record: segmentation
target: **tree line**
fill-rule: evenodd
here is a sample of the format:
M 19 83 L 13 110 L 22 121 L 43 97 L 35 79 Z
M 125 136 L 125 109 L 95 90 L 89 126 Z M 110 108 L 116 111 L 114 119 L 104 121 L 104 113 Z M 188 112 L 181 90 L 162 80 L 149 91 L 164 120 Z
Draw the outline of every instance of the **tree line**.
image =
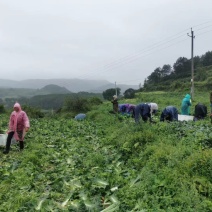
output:
M 168 82 L 172 82 L 178 79 L 187 79 L 185 78 L 191 79 L 191 59 L 187 59 L 186 57 L 179 57 L 176 61 L 172 66 L 168 64 L 163 65 L 163 67 L 158 67 L 145 79 L 143 87 L 144 90 L 154 90 L 153 88 L 153 84 L 154 86 L 161 83 Z M 212 66 L 212 51 L 207 51 L 204 55 L 200 56 L 196 56 L 193 58 L 194 64 L 194 73 L 197 81 L 205 80 L 206 76 L 204 76 L 206 75 L 201 73 L 201 68 Z
M 179 57 L 173 65 L 166 64 L 161 67 L 157 67 L 144 81 L 144 86 L 138 89 L 138 90 L 130 88 L 123 93 L 123 97 L 127 99 L 134 98 L 137 92 L 159 90 L 163 91 L 168 89 L 173 91 L 181 89 L 186 90 L 184 89 L 189 89 L 189 85 L 191 78 L 191 59 L 187 59 L 186 57 Z M 208 81 L 200 86 L 205 86 L 206 89 L 212 89 L 212 72 L 210 71 L 212 68 L 212 51 L 207 51 L 204 55 L 200 56 L 194 56 L 194 70 L 195 82 L 207 80 Z M 104 100 L 111 100 L 113 95 L 117 94 L 120 98 L 121 88 L 111 88 L 106 90 L 102 93 Z M 208 68 L 211 73 L 211 77 L 205 70 L 207 70 Z

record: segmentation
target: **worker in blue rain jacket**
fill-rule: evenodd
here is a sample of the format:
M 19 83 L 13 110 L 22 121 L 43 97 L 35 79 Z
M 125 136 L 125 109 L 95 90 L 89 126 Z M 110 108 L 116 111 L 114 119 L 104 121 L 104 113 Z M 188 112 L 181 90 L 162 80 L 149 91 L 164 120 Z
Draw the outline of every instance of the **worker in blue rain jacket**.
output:
M 178 121 L 178 111 L 176 107 L 172 106 L 167 106 L 162 112 L 160 117 L 160 121 L 171 121 L 169 122 L 174 121 Z
M 188 94 L 186 94 L 182 101 L 181 106 L 181 114 L 184 115 L 189 115 L 190 111 L 191 101 L 191 96 Z
M 141 103 L 135 106 L 135 122 L 138 123 L 139 123 L 140 116 L 142 119 L 142 120 L 146 122 L 149 119 L 151 123 L 151 119 L 150 108 L 149 104 L 145 103 Z

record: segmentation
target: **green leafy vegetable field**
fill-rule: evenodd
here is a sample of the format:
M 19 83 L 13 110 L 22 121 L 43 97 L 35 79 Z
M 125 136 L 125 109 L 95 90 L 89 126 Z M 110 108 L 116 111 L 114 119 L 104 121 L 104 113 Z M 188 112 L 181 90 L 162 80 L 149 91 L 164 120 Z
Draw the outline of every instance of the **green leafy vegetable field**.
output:
M 55 116 L 39 119 L 31 119 L 31 128 L 25 139 L 26 147 L 21 153 L 14 144 L 8 156 L 1 153 L 0 168 L 0 211 L 16 211 L 20 212 L 39 211 L 74 211 L 84 212 L 88 211 L 97 212 L 113 212 L 186 211 L 212 211 L 212 139 L 211 124 L 208 116 L 205 121 L 165 123 L 158 121 L 160 113 L 154 117 L 156 124 L 145 123 L 135 124 L 132 118 L 119 115 L 115 115 L 108 112 L 112 107 L 110 103 L 104 103 L 96 109 L 89 112 L 86 120 L 82 121 Z M 158 103 L 161 110 L 166 105 L 175 105 L 179 108 L 182 95 L 178 94 L 173 98 L 166 99 L 164 93 L 140 94 L 133 102 L 136 103 L 153 98 Z M 1 115 L 1 127 L 5 128 L 9 117 L 8 115 Z M 205 98 L 199 95 L 199 99 L 208 104 Z

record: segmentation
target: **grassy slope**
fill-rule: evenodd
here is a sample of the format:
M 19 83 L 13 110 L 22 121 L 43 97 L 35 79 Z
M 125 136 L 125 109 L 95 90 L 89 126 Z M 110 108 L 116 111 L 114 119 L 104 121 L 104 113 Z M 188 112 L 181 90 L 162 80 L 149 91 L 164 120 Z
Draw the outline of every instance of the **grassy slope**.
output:
M 0 211 L 100 211 L 104 209 L 110 211 L 212 211 L 212 143 L 211 123 L 208 117 L 205 121 L 185 123 L 157 123 L 152 125 L 148 123 L 136 125 L 133 119 L 107 113 L 113 106 L 108 102 L 89 113 L 87 121 L 79 122 L 69 119 L 56 118 L 36 120 L 31 118 L 31 129 L 26 138 L 26 149 L 19 153 L 14 145 L 9 155 L 2 155 L 0 165 Z M 170 93 L 157 92 L 140 94 L 136 99 L 127 102 L 135 103 L 156 101 L 161 109 L 168 105 L 176 105 L 179 109 L 181 100 L 184 94 L 180 93 Z M 209 93 L 196 94 L 196 99 L 208 105 Z M 1 117 L 1 120 L 5 120 L 9 117 Z M 5 126 L 6 120 L 1 125 Z

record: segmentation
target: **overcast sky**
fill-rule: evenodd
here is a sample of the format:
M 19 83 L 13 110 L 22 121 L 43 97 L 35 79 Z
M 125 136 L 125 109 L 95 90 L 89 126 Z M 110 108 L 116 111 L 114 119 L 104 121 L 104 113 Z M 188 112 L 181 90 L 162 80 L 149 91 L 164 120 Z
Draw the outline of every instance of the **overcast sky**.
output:
M 156 67 L 161 67 L 165 64 L 173 65 L 180 56 L 191 58 L 191 39 L 187 34 L 191 34 L 191 26 L 195 34 L 194 47 L 194 55 L 200 56 L 208 51 L 212 51 L 212 0 L 0 0 L 0 79 L 7 79 L 19 80 L 28 79 L 71 78 L 87 79 L 102 79 L 123 84 L 143 84 L 144 79 L 152 73 Z

